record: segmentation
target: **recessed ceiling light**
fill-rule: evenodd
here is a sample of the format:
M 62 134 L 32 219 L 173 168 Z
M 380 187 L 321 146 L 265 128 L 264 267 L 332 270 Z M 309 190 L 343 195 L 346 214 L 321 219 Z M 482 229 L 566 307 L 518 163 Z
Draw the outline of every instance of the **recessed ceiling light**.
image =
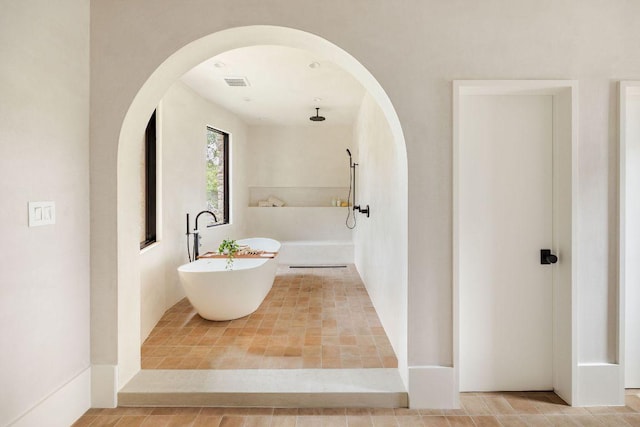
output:
M 251 100 L 252 99 L 248 97 L 245 97 L 242 99 L 246 102 L 250 102 Z
M 214 63 L 214 66 L 217 68 L 222 68 L 226 67 L 226 64 L 220 61 L 218 61 Z
M 313 62 L 309 64 L 309 67 L 313 69 L 319 68 L 322 65 L 318 62 Z
M 319 102 L 322 101 L 322 98 L 318 97 L 317 97 L 313 98 L 314 103 L 315 102 Z

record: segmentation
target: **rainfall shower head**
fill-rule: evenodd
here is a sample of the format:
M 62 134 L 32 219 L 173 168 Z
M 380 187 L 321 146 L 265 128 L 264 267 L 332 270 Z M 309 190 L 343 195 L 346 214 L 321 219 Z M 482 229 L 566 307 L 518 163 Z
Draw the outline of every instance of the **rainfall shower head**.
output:
M 347 147 L 346 151 L 350 158 L 352 156 L 350 151 Z
M 316 110 L 316 114 L 315 116 L 311 116 L 310 119 L 311 121 L 315 121 L 319 122 L 320 121 L 324 121 L 326 118 L 323 116 L 319 116 L 319 109 L 317 106 Z

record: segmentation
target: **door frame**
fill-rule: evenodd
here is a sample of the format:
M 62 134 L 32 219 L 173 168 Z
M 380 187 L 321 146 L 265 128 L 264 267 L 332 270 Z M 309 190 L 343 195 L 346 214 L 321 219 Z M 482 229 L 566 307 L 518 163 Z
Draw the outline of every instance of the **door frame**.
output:
M 571 80 L 458 80 L 453 82 L 453 252 L 453 345 L 454 381 L 459 393 L 460 303 L 459 273 L 460 269 L 459 250 L 461 239 L 459 228 L 460 176 L 460 107 L 466 95 L 551 95 L 553 99 L 553 139 L 552 159 L 553 180 L 552 247 L 558 254 L 561 261 L 553 266 L 553 386 L 556 393 L 571 405 L 577 392 L 577 333 L 576 260 L 572 249 L 576 247 L 577 203 L 577 133 L 578 128 L 577 81 Z
M 633 221 L 637 221 L 634 216 L 628 212 L 629 208 L 627 200 L 631 198 L 631 189 L 627 185 L 629 167 L 628 166 L 627 152 L 632 143 L 628 138 L 627 131 L 627 108 L 629 95 L 640 95 L 640 81 L 621 81 L 619 87 L 619 203 L 619 299 L 620 326 L 618 331 L 619 353 L 618 361 L 620 365 L 625 366 L 626 356 L 626 323 L 628 311 L 626 293 L 627 264 L 626 260 L 629 243 L 626 235 L 627 225 Z M 626 378 L 623 369 L 621 383 L 627 388 Z

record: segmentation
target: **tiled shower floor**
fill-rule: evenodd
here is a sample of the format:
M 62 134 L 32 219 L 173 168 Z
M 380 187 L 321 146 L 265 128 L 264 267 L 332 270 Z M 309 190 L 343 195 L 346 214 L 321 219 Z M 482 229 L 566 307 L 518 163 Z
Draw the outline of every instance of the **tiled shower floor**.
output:
M 345 268 L 331 268 L 291 269 L 287 266 L 280 266 L 272 289 L 256 312 L 244 318 L 222 322 L 215 322 L 201 319 L 186 298 L 169 309 L 158 323 L 142 346 L 142 369 L 259 369 L 338 368 L 397 368 L 397 360 L 364 286 L 354 266 L 350 265 Z

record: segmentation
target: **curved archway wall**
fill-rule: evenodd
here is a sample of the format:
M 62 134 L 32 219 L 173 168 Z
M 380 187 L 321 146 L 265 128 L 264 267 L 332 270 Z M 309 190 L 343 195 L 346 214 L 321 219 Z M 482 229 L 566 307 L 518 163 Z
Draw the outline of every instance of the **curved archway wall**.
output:
M 95 332 L 103 337 L 107 329 L 115 327 L 117 353 L 104 341 L 99 342 L 101 349 L 117 357 L 117 372 L 112 372 L 109 382 L 115 381 L 119 390 L 140 368 L 140 274 L 137 224 L 139 200 L 139 191 L 134 183 L 140 172 L 137 154 L 144 126 L 150 114 L 171 85 L 184 73 L 203 61 L 228 50 L 260 44 L 281 45 L 306 49 L 341 66 L 359 80 L 368 92 L 357 123 L 376 122 L 385 133 L 379 138 L 373 138 L 365 132 L 360 132 L 356 138 L 362 152 L 372 156 L 367 139 L 374 139 L 376 144 L 392 144 L 378 170 L 371 164 L 368 169 L 373 173 L 367 179 L 392 181 L 395 185 L 394 205 L 385 207 L 380 202 L 376 205 L 374 184 L 368 186 L 366 181 L 361 181 L 360 191 L 377 209 L 378 213 L 355 231 L 356 247 L 361 247 L 356 257 L 356 264 L 364 269 L 365 283 L 373 282 L 370 292 L 398 357 L 400 374 L 407 382 L 406 320 L 407 314 L 407 255 L 407 166 L 405 145 L 399 121 L 388 97 L 373 76 L 349 54 L 323 39 L 308 33 L 288 28 L 269 26 L 250 26 L 223 30 L 193 42 L 176 52 L 157 68 L 135 96 L 124 118 L 119 138 L 117 158 L 117 283 L 117 296 L 117 324 L 102 324 L 103 329 Z M 392 261 L 386 261 L 379 253 L 371 253 L 371 247 L 382 246 L 382 238 L 371 238 L 376 228 L 392 233 L 384 237 L 384 244 L 394 246 L 394 253 L 386 256 Z M 392 263 L 387 274 L 376 274 L 375 260 L 380 265 Z M 381 276 L 388 284 L 380 284 Z M 110 376 L 106 367 L 104 374 Z M 389 301 L 396 302 L 391 307 Z
M 640 16 L 640 2 L 584 2 L 572 0 L 558 4 L 501 0 L 486 2 L 426 0 L 399 5 L 385 0 L 324 1 L 298 0 L 227 2 L 220 0 L 143 0 L 124 2 L 91 0 L 91 201 L 92 359 L 95 385 L 112 378 L 115 366 L 126 366 L 119 354 L 117 304 L 131 304 L 118 289 L 124 278 L 135 284 L 136 278 L 128 276 L 127 259 L 118 260 L 118 229 L 135 226 L 118 217 L 117 178 L 118 143 L 127 111 L 146 80 L 169 56 L 185 47 L 184 54 L 196 48 L 192 41 L 229 28 L 260 24 L 295 28 L 322 37 L 353 55 L 376 79 L 388 95 L 401 122 L 406 144 L 408 171 L 407 361 L 411 405 L 445 406 L 455 404 L 456 379 L 453 365 L 452 278 L 452 81 L 458 79 L 569 79 L 578 81 L 578 127 L 576 231 L 576 302 L 572 315 L 577 351 L 572 356 L 573 382 L 588 395 L 591 389 L 587 372 L 617 362 L 617 236 L 617 183 L 616 80 L 621 77 L 638 79 L 640 56 L 631 54 L 638 42 L 637 23 L 628 17 Z M 612 402 L 598 395 L 586 398 L 574 391 L 573 405 Z M 140 93 L 140 110 L 149 110 L 157 100 Z M 179 74 L 169 59 L 161 71 L 166 76 Z M 138 253 L 132 242 L 124 253 Z

